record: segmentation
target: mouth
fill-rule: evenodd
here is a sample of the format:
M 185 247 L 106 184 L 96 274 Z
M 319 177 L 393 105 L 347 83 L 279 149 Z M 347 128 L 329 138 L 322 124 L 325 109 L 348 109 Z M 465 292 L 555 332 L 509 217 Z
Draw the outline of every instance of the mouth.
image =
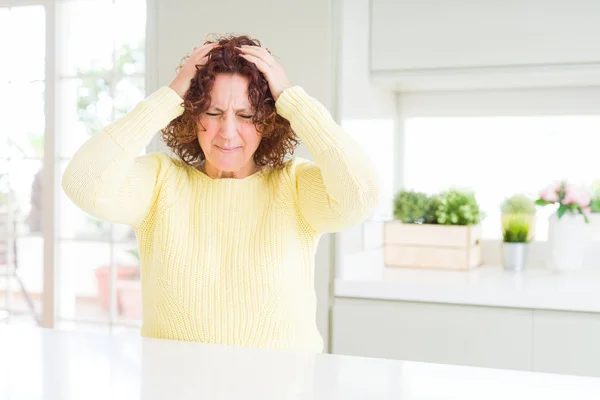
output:
M 218 150 L 224 153 L 232 153 L 241 148 L 239 147 L 227 147 L 215 146 Z

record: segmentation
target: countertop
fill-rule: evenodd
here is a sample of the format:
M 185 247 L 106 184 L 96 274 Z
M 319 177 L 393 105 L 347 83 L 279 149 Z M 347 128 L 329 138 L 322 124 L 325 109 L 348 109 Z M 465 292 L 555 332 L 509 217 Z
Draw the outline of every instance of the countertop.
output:
M 567 399 L 588 400 L 600 398 L 600 379 L 513 371 L 509 371 L 376 359 L 232 347 L 140 338 L 136 336 L 118 336 L 3 326 L 0 330 L 0 398 L 15 400 L 127 399 L 160 400 L 210 399 L 215 400 L 302 400 L 363 399 L 444 400 Z
M 600 312 L 600 268 L 595 268 L 559 273 L 541 268 L 516 272 L 506 271 L 497 266 L 484 266 L 468 271 L 453 271 L 383 267 L 379 268 L 365 268 L 363 272 L 346 273 L 343 279 L 338 277 L 335 282 L 335 297 L 341 297 L 409 301 L 535 309 L 587 312 Z

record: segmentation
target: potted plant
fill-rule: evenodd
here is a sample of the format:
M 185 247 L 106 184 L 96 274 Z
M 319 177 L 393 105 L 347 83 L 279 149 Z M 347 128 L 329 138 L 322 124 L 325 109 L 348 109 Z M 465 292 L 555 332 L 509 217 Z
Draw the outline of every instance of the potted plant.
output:
M 435 207 L 434 200 L 430 196 L 423 192 L 407 191 L 401 191 L 394 197 L 394 211 L 393 211 L 395 220 L 410 224 L 435 223 Z
M 481 264 L 481 248 L 479 243 L 481 236 L 480 221 L 483 216 L 473 193 L 455 189 L 432 195 L 411 191 L 401 191 L 394 197 L 394 220 L 386 222 L 384 234 L 384 255 L 386 266 L 455 269 L 469 269 Z
M 532 219 L 526 213 L 518 212 L 520 213 L 505 214 L 502 222 L 503 246 L 502 256 L 503 262 L 503 267 L 508 270 L 516 271 L 520 271 L 524 269 L 527 263 L 529 248 L 529 242 L 531 241 L 530 228 Z
M 600 242 L 600 178 L 591 184 L 590 190 L 591 196 L 590 209 L 590 213 L 588 216 L 589 223 L 587 225 L 588 231 L 587 236 L 589 241 L 596 242 Z
M 518 215 L 527 220 L 529 227 L 529 241 L 531 241 L 535 235 L 535 230 L 536 222 L 535 218 L 536 214 L 536 206 L 534 200 L 524 194 L 518 193 L 520 194 L 515 194 L 505 199 L 500 206 L 501 216 L 501 224 L 504 230 L 507 223 L 516 215 Z
M 586 241 L 586 225 L 589 221 L 588 217 L 591 212 L 591 197 L 583 187 L 562 181 L 544 188 L 535 203 L 540 206 L 553 205 L 557 207 L 555 212 L 549 217 L 548 238 L 549 254 L 546 265 L 551 269 L 559 271 L 578 269 L 583 268 L 584 253 Z
M 141 285 L 139 263 L 139 250 L 129 250 L 128 253 L 132 255 L 137 261 L 137 268 L 129 271 L 131 272 L 123 276 L 116 282 L 117 298 L 117 304 L 120 317 L 130 320 L 134 319 L 138 320 L 142 318 L 142 300 Z
M 128 252 L 136 262 L 125 264 L 119 264 L 115 266 L 116 270 L 116 280 L 115 284 L 117 313 L 121 316 L 130 316 L 136 313 L 141 315 L 141 296 L 139 301 L 136 301 L 136 293 L 141 293 L 139 254 L 137 250 L 129 250 Z M 110 265 L 104 265 L 95 269 L 98 297 L 101 306 L 105 311 L 109 311 L 109 287 Z

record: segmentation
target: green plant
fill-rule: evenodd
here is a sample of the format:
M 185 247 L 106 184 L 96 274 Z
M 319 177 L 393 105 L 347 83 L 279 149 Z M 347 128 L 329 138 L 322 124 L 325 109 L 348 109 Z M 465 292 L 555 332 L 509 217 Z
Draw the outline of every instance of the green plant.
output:
M 534 201 L 525 195 L 521 194 L 516 194 L 508 198 L 503 201 L 500 207 L 502 214 L 514 214 L 535 215 L 536 209 Z
M 404 191 L 398 192 L 394 199 L 394 218 L 404 223 L 420 224 L 425 223 L 428 218 L 430 219 L 430 206 L 431 202 L 429 196 L 425 193 L 413 191 Z
M 435 208 L 436 223 L 444 225 L 475 225 L 479 223 L 484 216 L 479 206 L 473 193 L 467 191 L 463 191 L 455 189 L 450 189 L 440 194 Z
M 592 197 L 590 205 L 590 209 L 591 213 L 600 213 L 600 179 L 597 179 L 592 185 L 591 190 L 592 194 L 591 198 Z
M 127 253 L 131 254 L 138 262 L 140 261 L 139 250 L 135 249 L 131 249 L 127 250 Z
M 529 242 L 530 223 L 527 215 L 523 214 L 511 214 L 504 220 L 503 225 L 503 241 L 507 243 L 525 243 Z

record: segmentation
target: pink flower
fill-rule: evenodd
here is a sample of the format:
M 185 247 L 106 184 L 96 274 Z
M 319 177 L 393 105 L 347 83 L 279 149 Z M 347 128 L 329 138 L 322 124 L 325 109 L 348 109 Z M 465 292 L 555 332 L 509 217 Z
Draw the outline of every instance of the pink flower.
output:
M 559 200 L 559 193 L 561 188 L 559 184 L 555 185 L 552 185 L 544 189 L 540 194 L 541 199 L 547 202 L 558 202 Z
M 589 216 L 590 216 L 591 212 L 591 207 L 587 206 L 586 207 L 582 207 L 583 213 L 586 217 Z
M 570 184 L 565 185 L 565 195 L 562 203 L 566 205 L 576 204 L 582 208 L 589 207 L 591 200 L 590 196 L 583 188 L 576 185 Z

